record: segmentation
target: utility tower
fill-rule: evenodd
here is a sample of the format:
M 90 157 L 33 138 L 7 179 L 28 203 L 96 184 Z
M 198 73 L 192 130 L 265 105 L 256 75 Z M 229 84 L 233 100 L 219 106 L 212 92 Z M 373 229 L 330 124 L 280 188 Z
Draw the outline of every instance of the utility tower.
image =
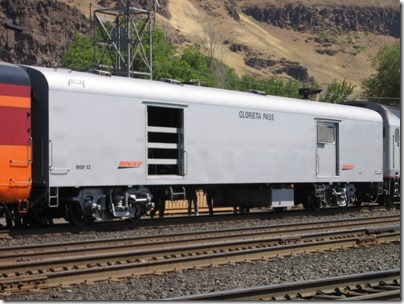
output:
M 105 9 L 95 10 L 93 15 L 94 19 L 94 68 L 99 71 L 108 71 L 115 75 L 131 77 L 146 77 L 152 79 L 152 74 L 153 70 L 152 63 L 152 34 L 155 24 L 155 16 L 158 4 L 157 0 L 153 0 L 152 9 L 148 10 L 132 7 L 130 5 L 130 0 L 126 0 L 126 7 L 117 7 L 109 9 Z M 144 36 L 148 32 L 148 39 Z

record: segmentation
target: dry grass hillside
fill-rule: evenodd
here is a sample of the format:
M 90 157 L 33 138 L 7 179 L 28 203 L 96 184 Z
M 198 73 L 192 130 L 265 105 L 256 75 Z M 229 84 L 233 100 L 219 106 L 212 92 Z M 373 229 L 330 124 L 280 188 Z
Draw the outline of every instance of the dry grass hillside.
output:
M 335 79 L 339 81 L 346 80 L 356 85 L 358 93 L 361 81 L 373 72 L 368 58 L 375 55 L 380 46 L 387 45 L 399 40 L 399 37 L 395 37 L 385 33 L 364 29 L 360 27 L 355 31 L 349 30 L 334 30 L 332 22 L 328 27 L 300 28 L 287 23 L 278 26 L 259 20 L 245 13 L 247 7 L 254 7 L 259 10 L 274 7 L 282 8 L 288 5 L 301 5 L 316 12 L 325 9 L 331 10 L 336 8 L 341 9 L 364 10 L 364 14 L 373 10 L 383 10 L 400 12 L 400 3 L 395 0 L 372 1 L 364 0 L 302 0 L 298 2 L 290 0 L 227 0 L 223 1 L 211 0 L 166 0 L 164 9 L 169 12 L 168 17 L 158 15 L 156 23 L 158 28 L 166 32 L 167 36 L 181 48 L 190 43 L 198 44 L 205 53 L 213 52 L 214 56 L 235 68 L 238 74 L 250 73 L 263 76 L 294 77 L 284 69 L 279 67 L 286 62 L 296 64 L 303 69 L 307 69 L 308 76 L 313 78 L 324 88 Z M 85 15 L 89 17 L 89 4 L 92 0 L 62 0 L 68 4 L 79 8 Z M 93 8 L 100 8 L 99 2 L 91 4 Z M 344 13 L 349 22 L 349 13 Z

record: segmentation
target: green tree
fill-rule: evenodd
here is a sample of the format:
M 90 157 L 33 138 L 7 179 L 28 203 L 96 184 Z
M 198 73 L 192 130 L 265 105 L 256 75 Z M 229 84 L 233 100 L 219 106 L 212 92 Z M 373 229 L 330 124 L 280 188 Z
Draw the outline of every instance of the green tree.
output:
M 176 47 L 172 44 L 167 42 L 164 33 L 161 31 L 157 30 L 152 32 L 153 50 L 152 62 L 153 68 L 153 79 L 159 80 L 162 78 L 175 78 L 176 72 L 175 67 L 181 65 L 178 61 L 178 56 L 176 56 L 177 51 Z M 145 44 L 146 53 L 150 52 L 149 51 L 149 45 Z M 148 41 L 148 32 L 145 37 Z
M 209 61 L 208 57 L 202 54 L 199 46 L 195 45 L 188 45 L 184 50 L 180 57 L 181 61 L 185 63 L 189 67 L 188 70 L 181 73 L 182 78 L 184 81 L 192 79 L 198 79 L 204 86 L 213 87 L 217 87 L 217 79 L 213 76 L 211 67 L 209 65 Z
M 401 82 L 400 57 L 400 43 L 398 42 L 388 46 L 384 46 L 380 48 L 376 56 L 371 59 L 372 66 L 375 70 L 375 72 L 362 82 L 363 89 L 366 96 L 375 98 L 378 97 L 380 102 L 384 99 L 392 101 L 396 103 L 400 103 L 400 86 Z
M 291 97 L 298 97 L 298 92 L 300 85 L 299 81 L 289 80 L 285 81 L 274 78 L 261 78 L 251 75 L 238 76 L 234 69 L 228 66 L 218 59 L 202 54 L 198 45 L 190 45 L 185 48 L 182 53 L 178 53 L 177 49 L 172 43 L 168 43 L 162 31 L 157 30 L 153 32 L 153 79 L 158 80 L 162 78 L 169 78 L 176 79 L 182 82 L 187 82 L 193 79 L 197 79 L 203 86 L 221 88 L 233 90 L 246 91 L 251 89 L 263 91 L 270 95 L 286 96 Z M 94 53 L 94 40 L 92 35 L 87 36 L 77 35 L 67 52 L 63 55 L 62 62 L 62 66 L 68 68 L 85 71 L 93 67 Z M 136 70 L 142 72 L 146 72 L 146 67 L 139 64 L 135 66 Z M 103 50 L 101 49 L 96 49 L 97 59 Z M 149 45 L 145 44 L 145 53 L 149 53 Z M 112 61 L 106 63 L 112 65 Z M 146 42 L 148 37 L 144 37 Z M 107 56 L 107 59 L 113 60 Z
M 320 98 L 320 101 L 331 103 L 341 103 L 348 100 L 349 95 L 351 95 L 355 87 L 352 83 L 348 83 L 345 78 L 342 82 L 337 82 L 339 81 L 335 80 L 330 84 L 328 85 L 327 90 Z
M 61 62 L 62 67 L 80 71 L 85 71 L 94 65 L 93 64 L 94 53 L 93 46 L 93 41 L 91 36 L 87 36 L 79 34 L 75 36 L 73 43 L 69 47 L 68 51 L 66 51 L 63 55 Z

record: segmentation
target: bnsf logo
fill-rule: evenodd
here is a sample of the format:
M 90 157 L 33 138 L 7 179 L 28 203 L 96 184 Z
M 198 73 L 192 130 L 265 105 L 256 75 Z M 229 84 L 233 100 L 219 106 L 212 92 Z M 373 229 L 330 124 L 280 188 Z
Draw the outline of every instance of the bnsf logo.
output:
M 355 165 L 353 164 L 343 164 L 342 166 L 342 170 L 353 170 L 355 167 Z
M 120 161 L 119 166 L 118 164 L 118 169 L 125 168 L 137 168 L 141 166 L 142 165 L 142 161 Z

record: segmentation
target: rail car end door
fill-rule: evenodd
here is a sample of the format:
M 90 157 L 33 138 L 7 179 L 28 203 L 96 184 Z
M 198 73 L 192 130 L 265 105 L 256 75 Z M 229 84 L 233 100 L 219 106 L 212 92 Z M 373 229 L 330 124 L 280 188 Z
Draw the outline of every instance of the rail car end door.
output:
M 393 165 L 392 163 L 393 170 L 399 170 L 400 168 L 400 131 L 397 127 L 394 131 L 394 135 L 392 137 L 392 157 Z
M 319 121 L 317 124 L 317 153 L 316 157 L 317 175 L 319 177 L 325 176 L 329 177 L 332 176 L 336 176 L 339 174 L 338 169 L 338 124 L 333 122 L 329 122 Z

